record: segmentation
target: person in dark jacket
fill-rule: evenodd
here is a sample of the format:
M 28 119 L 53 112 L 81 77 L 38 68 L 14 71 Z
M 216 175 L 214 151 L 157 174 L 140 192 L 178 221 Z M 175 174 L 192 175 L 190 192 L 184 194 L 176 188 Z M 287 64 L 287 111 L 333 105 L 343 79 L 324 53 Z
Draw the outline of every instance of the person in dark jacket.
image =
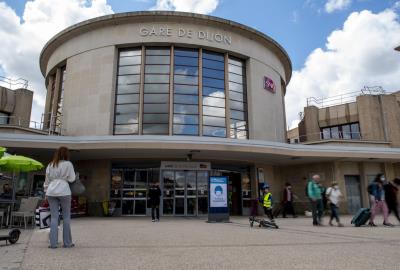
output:
M 389 215 L 392 211 L 399 222 L 400 222 L 400 218 L 398 208 L 398 204 L 397 195 L 398 189 L 393 183 L 389 182 L 388 182 L 384 184 L 385 198 L 386 203 L 388 207 L 389 213 Z M 397 178 L 392 181 L 395 183 L 400 181 L 400 179 Z
M 287 214 L 292 214 L 294 219 L 295 218 L 297 217 L 294 210 L 293 203 L 294 195 L 292 191 L 292 187 L 290 183 L 286 183 L 283 192 L 283 202 L 282 200 L 283 208 L 283 212 L 282 214 L 285 219 Z
M 159 184 L 153 184 L 149 189 L 148 195 L 149 199 L 149 203 L 152 210 L 152 222 L 160 221 L 159 220 L 159 209 L 160 203 L 161 191 L 158 185 Z

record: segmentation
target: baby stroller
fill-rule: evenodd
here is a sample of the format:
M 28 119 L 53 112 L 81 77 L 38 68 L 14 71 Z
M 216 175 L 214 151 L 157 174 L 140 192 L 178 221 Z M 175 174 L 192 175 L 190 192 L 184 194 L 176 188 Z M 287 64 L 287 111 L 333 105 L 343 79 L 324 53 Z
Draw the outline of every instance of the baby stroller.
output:
M 255 222 L 256 223 L 260 224 L 257 226 L 261 227 L 278 229 L 279 227 L 273 220 L 269 221 L 265 219 L 256 217 L 257 215 L 258 202 L 257 200 L 253 200 L 252 203 L 251 215 L 249 218 L 250 227 L 253 227 Z

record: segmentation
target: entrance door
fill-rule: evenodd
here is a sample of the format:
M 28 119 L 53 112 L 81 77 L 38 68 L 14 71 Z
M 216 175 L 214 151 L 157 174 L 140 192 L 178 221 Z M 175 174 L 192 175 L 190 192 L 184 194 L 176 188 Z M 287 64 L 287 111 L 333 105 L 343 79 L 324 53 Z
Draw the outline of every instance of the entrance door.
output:
M 361 197 L 360 180 L 359 176 L 345 176 L 345 180 L 347 199 L 347 208 L 349 213 L 352 214 L 356 213 L 361 207 Z
M 186 171 L 162 171 L 163 189 L 163 215 L 192 216 L 206 214 L 208 210 L 208 171 L 197 171 L 190 170 Z

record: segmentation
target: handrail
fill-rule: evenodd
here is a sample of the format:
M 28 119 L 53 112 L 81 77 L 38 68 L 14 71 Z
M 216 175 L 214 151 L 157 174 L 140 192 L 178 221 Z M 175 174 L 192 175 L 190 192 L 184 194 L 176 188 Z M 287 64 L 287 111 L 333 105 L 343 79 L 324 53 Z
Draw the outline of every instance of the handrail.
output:
M 21 88 L 28 89 L 29 84 L 28 81 L 28 80 L 21 78 L 14 79 L 2 76 L 0 76 L 0 86 L 5 85 L 7 85 L 7 88 L 14 90 L 15 89 Z M 19 86 L 20 87 L 15 87 L 15 86 Z

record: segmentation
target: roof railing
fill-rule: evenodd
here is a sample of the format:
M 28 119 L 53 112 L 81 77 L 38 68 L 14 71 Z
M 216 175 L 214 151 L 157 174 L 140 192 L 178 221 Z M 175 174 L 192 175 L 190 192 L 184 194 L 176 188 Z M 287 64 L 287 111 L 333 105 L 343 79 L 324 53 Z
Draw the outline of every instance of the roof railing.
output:
M 19 88 L 28 89 L 29 85 L 28 80 L 21 78 L 14 79 L 2 76 L 0 76 L 0 86 L 2 86 L 8 88 L 12 90 L 19 89 Z

